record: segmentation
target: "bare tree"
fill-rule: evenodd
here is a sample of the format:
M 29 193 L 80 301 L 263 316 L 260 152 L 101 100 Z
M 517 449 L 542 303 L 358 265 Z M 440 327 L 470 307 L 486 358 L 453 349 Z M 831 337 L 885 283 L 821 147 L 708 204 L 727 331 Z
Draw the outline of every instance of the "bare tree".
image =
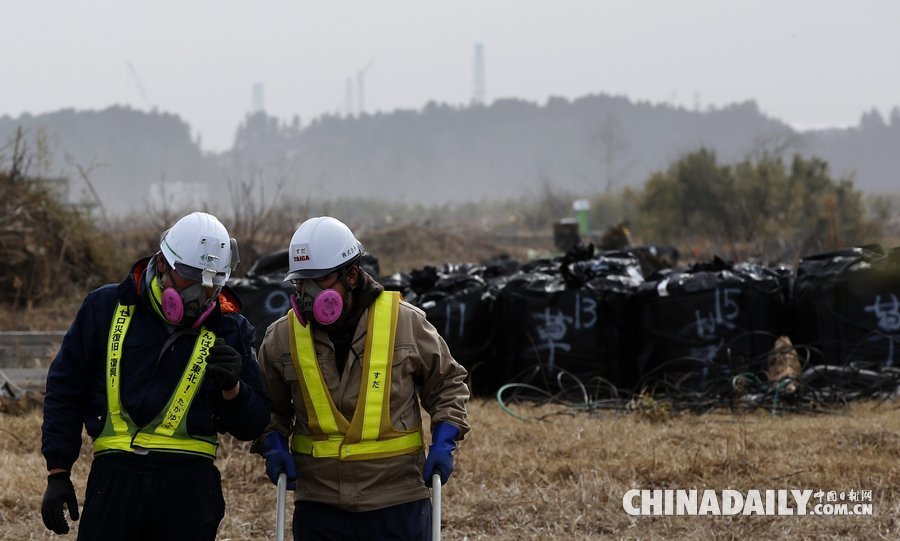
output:
M 613 115 L 607 115 L 600 127 L 600 131 L 592 137 L 592 146 L 599 146 L 599 156 L 604 168 L 604 185 L 605 194 L 609 195 L 612 191 L 617 177 L 624 173 L 630 165 L 622 166 L 620 163 L 625 153 L 629 150 L 630 146 L 622 134 L 623 129 L 617 117 Z
M 248 180 L 236 179 L 229 179 L 228 184 L 231 201 L 231 221 L 229 230 L 245 247 L 243 257 L 250 256 L 254 261 L 260 254 L 260 246 L 270 246 L 274 241 L 271 236 L 285 234 L 280 229 L 276 232 L 271 229 L 278 221 L 274 216 L 276 208 L 283 190 L 284 181 L 280 180 L 274 183 L 274 189 L 270 197 L 266 194 L 266 187 L 261 170 L 253 169 Z

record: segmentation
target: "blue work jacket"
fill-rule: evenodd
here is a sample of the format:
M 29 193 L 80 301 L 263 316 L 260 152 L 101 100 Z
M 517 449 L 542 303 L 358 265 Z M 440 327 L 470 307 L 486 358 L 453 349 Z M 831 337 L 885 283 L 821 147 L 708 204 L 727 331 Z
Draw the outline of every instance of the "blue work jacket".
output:
M 148 302 L 144 276 L 149 260 L 145 258 L 135 264 L 130 274 L 122 283 L 103 286 L 87 295 L 48 371 L 42 430 L 42 451 L 49 470 L 56 468 L 70 469 L 80 454 L 82 425 L 93 439 L 102 431 L 107 413 L 106 378 L 107 343 L 114 311 L 118 303 L 136 306 L 125 340 L 120 367 L 120 397 L 123 408 L 139 428 L 147 425 L 161 412 L 176 389 L 192 353 L 199 331 L 182 326 L 174 327 L 163 321 Z M 269 420 L 270 402 L 262 385 L 254 347 L 255 339 L 254 328 L 240 312 L 240 303 L 235 294 L 226 288 L 220 294 L 217 308 L 202 324 L 240 353 L 243 359 L 239 396 L 227 401 L 210 377 L 205 378 L 187 413 L 187 430 L 190 435 L 210 437 L 216 433 L 229 433 L 239 440 L 248 441 L 261 436 Z M 151 465 L 155 459 L 161 466 L 173 460 L 209 459 L 177 453 L 151 451 L 149 457 L 139 457 L 144 464 Z M 134 455 L 123 451 L 117 455 Z

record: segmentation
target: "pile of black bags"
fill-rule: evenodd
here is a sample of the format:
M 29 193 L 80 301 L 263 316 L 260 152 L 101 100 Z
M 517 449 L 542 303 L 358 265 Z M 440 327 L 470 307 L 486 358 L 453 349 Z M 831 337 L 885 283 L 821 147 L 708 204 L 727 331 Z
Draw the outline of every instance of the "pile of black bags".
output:
M 447 264 L 379 277 L 377 259 L 369 255 L 362 265 L 389 290 L 400 291 L 406 301 L 422 309 L 446 341 L 454 357 L 470 370 L 472 390 L 478 395 L 490 395 L 507 382 L 525 384 L 555 392 L 575 379 L 585 385 L 599 381 L 612 388 L 635 390 L 661 385 L 677 385 L 681 392 L 709 393 L 738 374 L 765 373 L 768 354 L 778 336 L 787 335 L 803 354 L 804 363 L 814 365 L 859 366 L 869 369 L 897 366 L 900 354 L 900 247 L 887 252 L 876 246 L 853 248 L 801 258 L 795 274 L 788 266 L 768 266 L 750 262 L 732 263 L 718 259 L 684 268 L 665 268 L 648 264 L 648 253 L 666 253 L 669 266 L 677 263 L 677 252 L 667 248 L 643 247 L 630 251 L 595 253 L 593 246 L 578 245 L 561 257 L 532 261 L 522 265 L 504 256 L 478 264 Z M 286 251 L 262 257 L 243 279 L 231 280 L 261 341 L 266 327 L 288 311 L 291 286 L 282 282 L 287 268 Z

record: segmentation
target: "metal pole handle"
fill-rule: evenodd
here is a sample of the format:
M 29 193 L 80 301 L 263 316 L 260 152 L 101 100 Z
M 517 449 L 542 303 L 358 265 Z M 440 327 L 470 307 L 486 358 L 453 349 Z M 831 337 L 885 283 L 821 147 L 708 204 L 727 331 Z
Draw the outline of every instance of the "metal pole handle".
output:
M 435 473 L 432 478 L 432 541 L 441 541 L 441 492 L 442 489 L 440 473 Z
M 276 527 L 276 541 L 284 541 L 284 533 L 286 497 L 287 477 L 285 473 L 281 473 L 278 478 L 277 487 Z

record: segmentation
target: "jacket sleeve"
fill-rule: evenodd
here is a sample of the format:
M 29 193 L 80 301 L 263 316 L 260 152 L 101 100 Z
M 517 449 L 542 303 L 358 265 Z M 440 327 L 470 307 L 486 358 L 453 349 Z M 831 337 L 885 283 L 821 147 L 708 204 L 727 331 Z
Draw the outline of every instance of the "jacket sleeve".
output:
M 228 432 L 238 440 L 249 441 L 259 437 L 263 432 L 269 420 L 270 402 L 260 377 L 260 372 L 254 348 L 255 340 L 255 332 L 253 326 L 242 316 L 234 316 L 238 326 L 237 343 L 229 344 L 240 352 L 243 360 L 240 378 L 240 392 L 233 400 L 225 400 L 220 393 L 216 393 L 215 423 L 220 432 Z
M 468 374 L 465 368 L 453 358 L 445 341 L 420 310 L 413 308 L 411 324 L 420 362 L 415 374 L 421 385 L 419 393 L 422 406 L 430 414 L 432 427 L 439 422 L 449 422 L 460 430 L 458 439 L 462 439 L 469 429 L 466 406 L 470 393 L 465 381 Z
M 270 325 L 260 348 L 260 367 L 264 382 L 272 402 L 270 420 L 265 432 L 278 432 L 288 437 L 293 433 L 295 413 L 293 402 L 291 385 L 285 378 L 283 361 L 281 360 L 290 356 L 288 330 L 287 320 L 283 318 Z M 263 452 L 261 443 L 256 442 L 250 451 L 257 452 Z
M 79 456 L 82 442 L 82 426 L 90 404 L 91 388 L 91 375 L 105 359 L 105 350 L 100 350 L 101 337 L 107 336 L 96 322 L 94 301 L 96 297 L 93 293 L 85 298 L 73 322 L 64 337 L 60 349 L 49 367 L 46 385 L 46 395 L 44 401 L 44 417 L 42 425 L 42 453 L 46 461 L 48 470 L 57 468 L 70 469 Z

